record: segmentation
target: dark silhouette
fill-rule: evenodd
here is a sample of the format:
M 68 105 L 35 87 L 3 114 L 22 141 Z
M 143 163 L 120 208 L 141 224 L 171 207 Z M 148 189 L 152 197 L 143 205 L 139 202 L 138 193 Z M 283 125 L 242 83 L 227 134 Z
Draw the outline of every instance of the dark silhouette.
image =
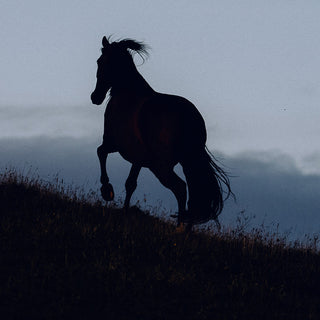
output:
M 114 192 L 106 171 L 106 161 L 108 153 L 119 152 L 123 158 L 133 164 L 125 184 L 126 191 L 125 208 L 129 207 L 130 199 L 137 185 L 137 180 L 141 167 L 148 167 L 165 187 L 169 188 L 174 194 L 178 203 L 178 223 L 199 224 L 214 219 L 218 224 L 218 216 L 223 208 L 223 185 L 226 186 L 226 199 L 232 193 L 228 177 L 224 171 L 214 162 L 214 157 L 205 146 L 206 140 L 206 130 L 204 120 L 195 106 L 183 97 L 159 93 L 153 90 L 137 70 L 133 60 L 132 53 L 138 53 L 144 59 L 147 55 L 147 48 L 143 43 L 128 39 L 111 43 L 105 36 L 102 41 L 102 54 L 97 61 L 98 66 L 96 87 L 91 96 L 92 103 L 99 105 L 103 102 L 110 88 L 110 97 L 105 113 L 103 143 L 97 150 L 101 168 L 101 195 L 107 201 L 113 200 Z M 177 163 L 181 164 L 187 181 L 189 194 L 188 211 L 186 209 L 187 194 L 186 189 L 186 183 L 172 171 Z

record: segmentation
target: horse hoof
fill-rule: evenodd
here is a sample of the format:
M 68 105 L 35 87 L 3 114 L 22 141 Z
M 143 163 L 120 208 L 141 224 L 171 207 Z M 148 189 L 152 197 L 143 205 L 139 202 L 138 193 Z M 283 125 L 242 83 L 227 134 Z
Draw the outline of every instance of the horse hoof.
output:
M 185 223 L 180 222 L 177 226 L 175 232 L 177 234 L 189 234 L 192 230 L 193 225 L 189 223 Z
M 112 201 L 114 198 L 114 191 L 112 186 L 109 182 L 108 184 L 102 185 L 101 189 L 101 194 L 102 198 L 106 201 Z
M 193 217 L 190 213 L 189 211 L 183 211 L 185 212 L 178 213 L 178 223 L 192 223 L 193 221 Z
M 191 223 L 193 222 L 192 217 L 189 213 L 188 211 L 184 211 L 182 212 L 178 212 L 174 214 L 170 215 L 170 217 L 175 218 L 178 220 L 178 225 L 182 223 L 182 224 L 185 223 Z
M 179 223 L 175 230 L 176 235 L 177 234 L 181 234 L 185 233 L 186 229 L 186 227 L 184 223 Z

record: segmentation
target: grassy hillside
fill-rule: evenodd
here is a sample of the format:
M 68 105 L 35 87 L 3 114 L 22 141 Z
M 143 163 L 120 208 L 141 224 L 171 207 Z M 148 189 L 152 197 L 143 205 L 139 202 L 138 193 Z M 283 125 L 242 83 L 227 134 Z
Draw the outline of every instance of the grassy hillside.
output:
M 240 229 L 233 232 L 216 234 L 192 233 L 188 235 L 176 233 L 174 226 L 149 215 L 133 207 L 127 215 L 120 209 L 104 207 L 100 202 L 93 202 L 64 190 L 60 187 L 29 180 L 9 172 L 0 176 L 0 319 L 103 319 L 205 319 L 320 319 L 320 255 L 311 248 L 289 248 L 281 239 L 266 237 L 258 231 L 251 235 L 242 233 Z

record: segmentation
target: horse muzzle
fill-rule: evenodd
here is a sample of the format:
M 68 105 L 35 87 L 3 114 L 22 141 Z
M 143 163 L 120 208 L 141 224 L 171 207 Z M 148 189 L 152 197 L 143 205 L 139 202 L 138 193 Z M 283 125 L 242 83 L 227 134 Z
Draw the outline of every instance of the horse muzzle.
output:
M 91 99 L 92 103 L 98 105 L 102 104 L 103 100 L 104 102 L 105 96 L 106 95 L 97 94 L 95 90 L 91 95 Z

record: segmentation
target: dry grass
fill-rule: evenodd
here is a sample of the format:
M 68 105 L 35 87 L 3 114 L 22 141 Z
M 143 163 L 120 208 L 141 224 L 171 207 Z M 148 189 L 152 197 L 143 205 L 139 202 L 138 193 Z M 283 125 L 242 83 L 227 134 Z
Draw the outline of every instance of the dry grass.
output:
M 218 232 L 194 232 L 188 235 L 175 233 L 175 226 L 133 207 L 127 215 L 120 209 L 105 206 L 96 199 L 94 194 L 85 195 L 64 187 L 58 180 L 54 183 L 46 183 L 36 178 L 27 178 L 9 170 L 0 176 L 0 319 L 99 319 L 103 317 L 112 319 L 320 319 L 320 256 L 313 244 L 303 246 L 297 243 L 288 246 L 286 239 L 259 229 L 246 232 L 241 224 L 237 229 Z

